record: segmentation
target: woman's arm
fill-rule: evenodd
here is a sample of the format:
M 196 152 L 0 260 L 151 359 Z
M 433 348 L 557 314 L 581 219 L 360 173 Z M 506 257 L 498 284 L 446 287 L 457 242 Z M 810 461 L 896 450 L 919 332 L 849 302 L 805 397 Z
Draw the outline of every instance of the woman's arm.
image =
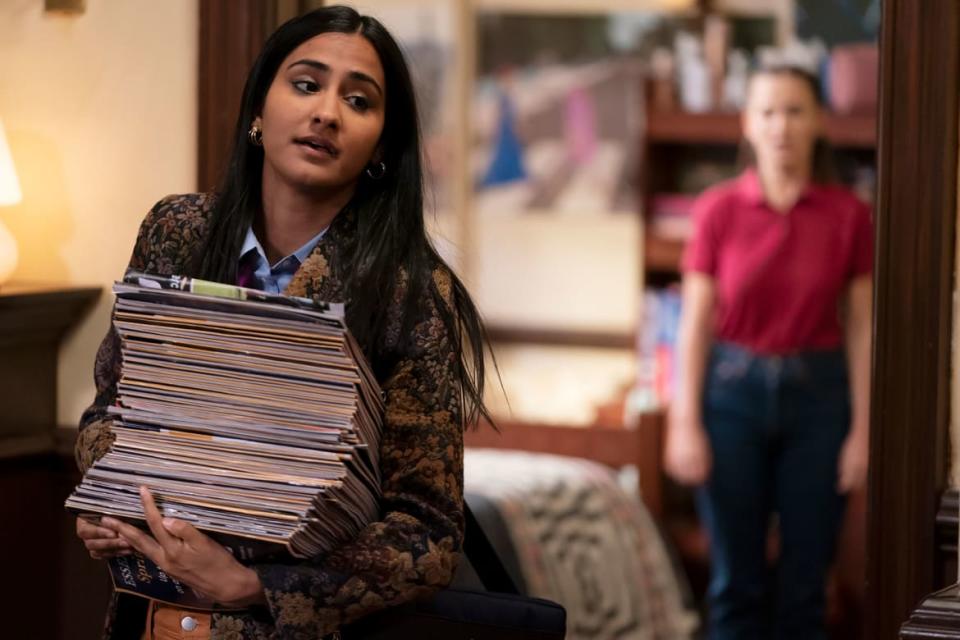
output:
M 128 265 L 129 269 L 169 275 L 182 266 L 191 241 L 195 241 L 206 218 L 207 198 L 199 193 L 185 196 L 170 196 L 159 201 L 146 216 L 139 229 L 137 239 Z M 119 340 L 112 323 L 98 350 L 94 370 L 96 393 L 94 401 L 83 413 L 75 446 L 75 458 L 79 469 L 84 472 L 109 450 L 114 440 L 108 408 L 115 403 L 120 363 Z M 77 535 L 84 543 L 93 558 L 98 559 L 130 553 L 131 546 L 112 529 L 90 523 L 78 517 L 76 523 Z
M 95 400 L 83 413 L 80 421 L 79 432 L 75 445 L 75 456 L 78 467 L 84 473 L 101 457 L 108 451 L 113 442 L 114 437 L 110 426 L 112 422 L 107 412 L 108 407 L 115 402 L 120 359 L 119 350 L 119 340 L 111 324 L 98 350 L 95 363 L 94 374 L 96 390 Z
M 678 336 L 677 355 L 680 377 L 670 409 L 664 464 L 667 472 L 682 484 L 701 485 L 708 477 L 712 463 L 710 451 L 702 421 L 702 394 L 707 358 L 712 340 L 712 323 L 715 300 L 715 287 L 713 278 L 700 272 L 690 271 L 685 274 L 682 289 L 682 311 Z
M 852 411 L 851 429 L 843 448 L 839 465 L 838 490 L 845 492 L 865 486 L 869 454 L 870 399 L 872 332 L 872 275 L 866 274 L 856 278 L 851 282 L 847 294 L 847 310 L 845 326 L 847 356 L 850 384 Z
M 848 295 L 846 330 L 846 346 L 851 387 L 852 407 L 852 430 L 859 432 L 868 432 L 870 417 L 870 388 L 872 333 L 872 278 L 870 274 L 856 278 L 850 285 Z
M 182 274 L 197 247 L 198 238 L 203 237 L 208 214 L 213 200 L 205 194 L 169 195 L 157 202 L 148 213 L 141 224 L 127 269 L 162 275 Z M 94 401 L 84 412 L 80 421 L 78 438 L 75 447 L 75 458 L 82 473 L 108 451 L 114 439 L 110 426 L 112 422 L 107 411 L 115 402 L 120 368 L 120 344 L 112 323 L 97 352 L 94 371 L 96 394 Z

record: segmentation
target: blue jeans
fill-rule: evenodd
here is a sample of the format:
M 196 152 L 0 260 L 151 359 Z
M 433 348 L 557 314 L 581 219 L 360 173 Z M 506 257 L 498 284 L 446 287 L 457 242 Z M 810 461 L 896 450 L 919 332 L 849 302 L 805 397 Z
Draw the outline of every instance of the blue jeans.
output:
M 704 421 L 713 453 L 713 469 L 707 482 L 697 493 L 698 512 L 709 535 L 712 567 L 708 595 L 710 640 L 757 640 L 767 638 L 816 640 L 824 637 L 825 584 L 845 503 L 836 490 L 839 451 L 850 427 L 850 402 L 846 360 L 842 350 L 808 352 L 787 356 L 763 356 L 729 343 L 718 343 L 712 348 L 704 384 Z M 780 518 L 781 551 L 775 579 L 771 580 L 766 561 L 766 539 L 773 512 Z

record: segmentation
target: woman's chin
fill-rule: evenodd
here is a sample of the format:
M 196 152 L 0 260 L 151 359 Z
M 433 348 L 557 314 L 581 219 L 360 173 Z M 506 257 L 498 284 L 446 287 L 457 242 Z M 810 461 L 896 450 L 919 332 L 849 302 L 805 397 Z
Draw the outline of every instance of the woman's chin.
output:
M 798 154 L 792 151 L 781 150 L 773 150 L 766 156 L 767 166 L 774 168 L 780 172 L 792 172 L 803 164 L 802 159 L 798 157 Z
M 324 193 L 330 193 L 337 192 L 351 185 L 356 183 L 356 179 L 352 182 L 343 180 L 341 176 L 325 175 L 319 175 L 315 172 L 300 173 L 291 177 L 288 182 L 296 189 L 303 192 Z

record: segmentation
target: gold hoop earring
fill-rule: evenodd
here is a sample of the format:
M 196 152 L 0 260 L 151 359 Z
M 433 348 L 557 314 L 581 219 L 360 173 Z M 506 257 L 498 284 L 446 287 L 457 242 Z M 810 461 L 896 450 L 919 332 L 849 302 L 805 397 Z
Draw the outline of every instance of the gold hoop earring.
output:
M 378 180 L 382 179 L 385 175 L 387 170 L 385 163 L 381 161 L 376 165 L 372 166 L 368 166 L 366 170 L 366 174 L 373 180 Z M 376 171 L 373 170 L 376 168 Z
M 256 124 L 252 124 L 248 132 L 248 138 L 251 144 L 255 146 L 262 146 L 262 130 L 260 126 Z

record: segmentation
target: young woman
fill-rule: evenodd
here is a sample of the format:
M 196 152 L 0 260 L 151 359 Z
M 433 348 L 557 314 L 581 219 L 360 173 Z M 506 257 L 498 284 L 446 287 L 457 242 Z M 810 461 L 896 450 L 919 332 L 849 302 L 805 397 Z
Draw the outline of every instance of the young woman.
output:
M 107 625 L 107 638 L 207 637 L 218 638 L 318 638 L 365 614 L 440 589 L 451 581 L 463 535 L 463 426 L 483 413 L 484 345 L 479 316 L 464 287 L 433 250 L 424 230 L 421 158 L 417 112 L 410 75 L 398 45 L 379 22 L 342 6 L 319 9 L 282 25 L 269 39 L 247 78 L 229 166 L 218 193 L 171 196 L 160 201 L 143 221 L 129 267 L 156 274 L 180 274 L 346 303 L 347 322 L 371 362 L 386 395 L 386 414 L 381 447 L 382 519 L 368 526 L 355 541 L 308 561 L 243 566 L 227 550 L 185 522 L 161 517 L 148 490 L 141 493 L 151 535 L 109 517 L 97 526 L 78 518 L 76 529 L 94 558 L 138 550 L 179 580 L 242 612 L 199 614 L 115 593 Z M 86 470 L 112 443 L 107 407 L 115 402 L 119 363 L 118 338 L 112 329 L 101 346 L 96 363 L 97 398 L 82 418 L 76 458 Z
M 822 142 L 821 100 L 816 78 L 798 68 L 783 67 L 761 70 L 752 77 L 742 123 L 753 165 L 738 178 L 701 195 L 695 208 L 695 232 L 685 254 L 679 351 L 682 380 L 671 410 L 665 455 L 667 470 L 682 483 L 700 486 L 697 498 L 700 516 L 709 534 L 712 568 L 708 597 L 710 639 L 824 638 L 824 589 L 843 510 L 843 494 L 865 485 L 868 447 L 872 282 L 872 231 L 868 208 L 846 190 L 830 183 L 828 150 Z M 780 517 L 781 550 L 774 588 L 768 588 L 766 541 L 772 512 Z

